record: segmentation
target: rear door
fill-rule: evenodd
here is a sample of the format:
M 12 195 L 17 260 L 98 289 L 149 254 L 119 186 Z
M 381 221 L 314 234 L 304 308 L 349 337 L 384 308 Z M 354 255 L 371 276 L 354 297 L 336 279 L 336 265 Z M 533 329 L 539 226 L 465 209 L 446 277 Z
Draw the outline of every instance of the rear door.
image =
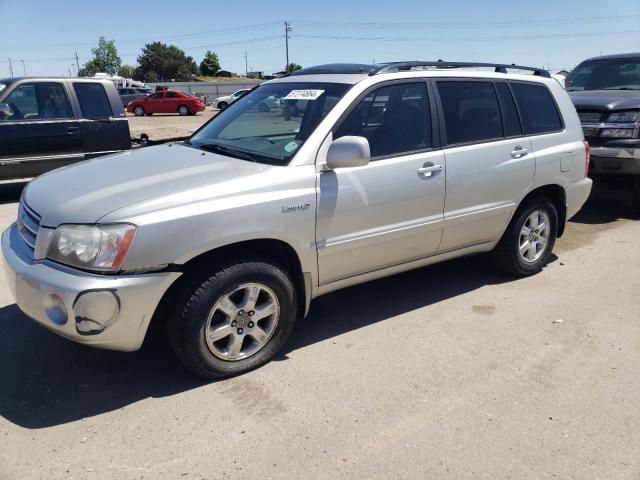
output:
M 440 251 L 447 251 L 499 240 L 520 199 L 531 183 L 535 173 L 536 163 L 530 140 L 523 133 L 522 127 L 511 91 L 507 83 L 488 80 L 459 79 L 436 80 L 440 113 L 443 119 L 446 147 L 444 151 L 447 165 L 446 194 L 444 213 L 444 231 Z
M 181 96 L 176 92 L 166 92 L 165 96 L 162 101 L 163 105 L 163 113 L 176 113 L 181 100 Z
M 81 116 L 80 126 L 84 151 L 86 158 L 91 158 L 97 156 L 120 151 L 130 148 L 130 137 L 127 119 L 120 111 L 114 112 L 111 103 L 103 85 L 98 82 L 73 82 L 73 89 L 76 95 Z
M 0 117 L 0 179 L 35 176 L 55 168 L 84 159 L 78 119 L 74 115 L 64 82 L 48 81 L 46 82 L 22 82 L 6 93 L 4 98 L 0 103 L 7 103 L 11 108 L 13 114 L 8 117 Z

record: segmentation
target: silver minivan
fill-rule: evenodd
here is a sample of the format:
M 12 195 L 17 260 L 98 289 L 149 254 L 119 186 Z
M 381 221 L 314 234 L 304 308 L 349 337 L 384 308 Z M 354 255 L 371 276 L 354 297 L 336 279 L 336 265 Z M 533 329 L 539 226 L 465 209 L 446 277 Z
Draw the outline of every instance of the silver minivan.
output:
M 11 286 L 19 308 L 38 323 L 67 338 L 96 347 L 129 351 L 139 349 L 151 322 L 163 322 L 176 355 L 195 373 L 210 378 L 240 373 L 266 363 L 283 347 L 297 319 L 307 314 L 312 299 L 338 289 L 464 255 L 491 251 L 498 268 L 518 276 L 537 274 L 549 260 L 555 241 L 590 194 L 589 153 L 574 106 L 563 88 L 544 71 L 518 66 L 520 73 L 507 73 L 513 66 L 438 62 L 412 62 L 381 65 L 335 64 L 309 68 L 260 85 L 204 125 L 185 142 L 146 148 L 94 160 L 45 174 L 28 184 L 20 201 L 18 221 L 2 234 L 2 247 Z M 280 98 L 280 109 L 264 111 L 255 107 L 268 97 Z

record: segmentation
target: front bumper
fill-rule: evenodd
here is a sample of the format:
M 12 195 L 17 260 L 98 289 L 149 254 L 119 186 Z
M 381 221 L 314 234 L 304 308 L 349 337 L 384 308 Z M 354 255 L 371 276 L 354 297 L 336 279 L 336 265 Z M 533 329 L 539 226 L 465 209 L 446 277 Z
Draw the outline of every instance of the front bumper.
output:
M 591 163 L 590 170 L 592 174 L 640 174 L 640 146 L 618 146 L 614 147 L 606 146 L 591 146 Z
M 62 266 L 49 261 L 33 261 L 14 224 L 2 234 L 2 251 L 5 261 L 5 270 L 8 284 L 19 308 L 27 315 L 41 325 L 68 339 L 95 347 L 123 351 L 134 351 L 141 347 L 150 321 L 161 298 L 168 288 L 181 274 L 176 272 L 153 273 L 130 275 L 97 275 Z

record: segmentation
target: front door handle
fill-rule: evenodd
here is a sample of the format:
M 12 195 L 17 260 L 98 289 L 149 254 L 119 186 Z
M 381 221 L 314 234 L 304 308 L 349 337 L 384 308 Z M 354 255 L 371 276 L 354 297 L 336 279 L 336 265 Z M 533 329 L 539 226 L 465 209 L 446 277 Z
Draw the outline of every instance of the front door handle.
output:
M 511 153 L 511 157 L 515 159 L 517 158 L 521 158 L 527 155 L 528 154 L 528 150 L 519 145 L 514 148 L 514 149 Z
M 426 165 L 422 167 L 417 169 L 418 174 L 428 177 L 432 176 L 434 172 L 435 173 L 439 172 L 443 170 L 443 165 L 424 164 Z

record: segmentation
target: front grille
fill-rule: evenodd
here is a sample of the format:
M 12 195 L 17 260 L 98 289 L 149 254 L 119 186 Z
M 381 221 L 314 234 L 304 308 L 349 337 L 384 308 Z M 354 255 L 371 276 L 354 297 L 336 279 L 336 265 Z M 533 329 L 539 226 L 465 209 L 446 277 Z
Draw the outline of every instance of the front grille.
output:
M 588 139 L 594 137 L 597 129 L 596 127 L 592 127 L 582 126 L 584 137 Z
M 20 202 L 17 221 L 18 232 L 25 243 L 32 252 L 34 251 L 36 244 L 37 237 L 40 226 L 40 217 L 22 201 Z
M 602 113 L 601 112 L 593 111 L 578 111 L 578 114 L 581 122 L 600 122 L 602 117 Z

